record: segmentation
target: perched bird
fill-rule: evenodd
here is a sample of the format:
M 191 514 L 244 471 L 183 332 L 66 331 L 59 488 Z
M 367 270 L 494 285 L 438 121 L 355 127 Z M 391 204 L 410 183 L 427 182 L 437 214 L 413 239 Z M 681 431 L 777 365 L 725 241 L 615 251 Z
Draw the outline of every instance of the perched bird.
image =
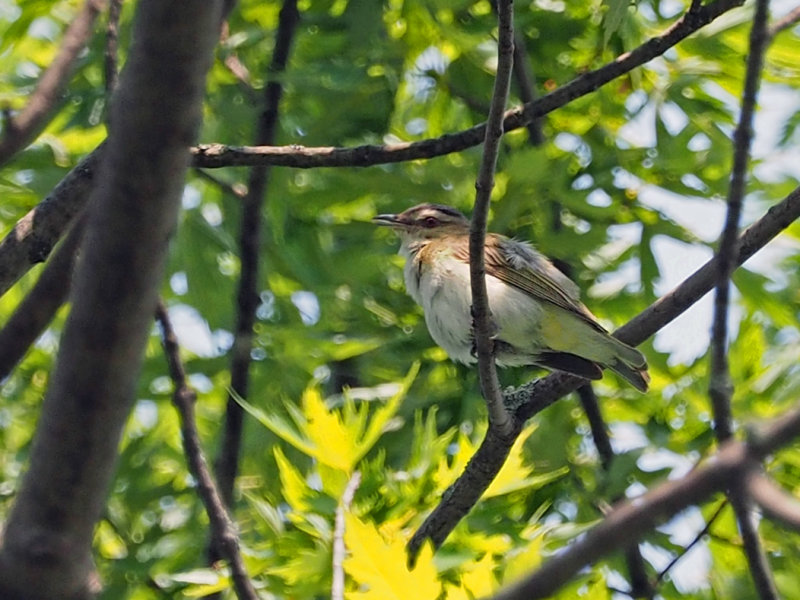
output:
M 485 244 L 485 268 L 488 297 L 494 329 L 494 350 L 496 363 L 500 366 L 534 365 L 567 372 L 589 379 L 602 378 L 601 368 L 608 368 L 620 375 L 640 391 L 646 391 L 649 380 L 646 361 L 642 353 L 609 335 L 592 314 L 579 300 L 579 288 L 531 245 L 488 232 Z M 404 276 L 407 292 L 423 308 L 427 326 L 432 337 L 455 361 L 470 364 L 476 361 L 472 324 L 469 260 L 469 221 L 461 212 L 449 206 L 434 204 L 420 204 L 398 214 L 382 214 L 373 218 L 373 223 L 391 227 L 401 238 L 400 254 L 405 257 Z

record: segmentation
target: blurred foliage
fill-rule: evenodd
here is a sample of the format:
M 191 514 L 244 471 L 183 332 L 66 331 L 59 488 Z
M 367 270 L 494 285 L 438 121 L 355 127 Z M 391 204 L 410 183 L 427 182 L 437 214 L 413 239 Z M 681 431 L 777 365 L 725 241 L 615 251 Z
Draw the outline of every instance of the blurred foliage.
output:
M 335 514 L 343 510 L 347 598 L 434 597 L 480 598 L 525 573 L 601 518 L 601 504 L 678 476 L 715 449 L 707 390 L 708 304 L 693 309 L 695 325 L 677 322 L 645 346 L 653 380 L 652 391 L 641 396 L 609 375 L 596 387 L 617 454 L 608 472 L 603 470 L 584 414 L 570 397 L 533 419 L 488 494 L 434 556 L 426 549 L 415 571 L 406 570 L 403 545 L 474 451 L 487 425 L 475 372 L 452 363 L 432 344 L 419 309 L 404 292 L 396 239 L 368 223 L 371 216 L 425 201 L 448 203 L 469 212 L 480 148 L 448 156 L 367 168 L 273 169 L 264 213 L 263 280 L 253 356 L 251 396 L 241 401 L 249 413 L 235 512 L 248 568 L 259 586 L 278 597 L 308 598 L 329 596 Z M 491 211 L 491 229 L 534 241 L 541 251 L 568 264 L 591 309 L 611 327 L 622 324 L 674 284 L 676 265 L 709 249 L 720 227 L 746 54 L 750 8 L 735 10 L 646 65 L 541 119 L 545 143 L 534 147 L 523 129 L 504 138 Z M 301 22 L 285 75 L 278 143 L 327 146 L 418 140 L 464 129 L 485 120 L 496 57 L 495 18 L 489 0 L 302 0 Z M 207 519 L 184 461 L 164 358 L 154 329 L 141 378 L 140 397 L 124 437 L 116 482 L 95 539 L 105 598 L 195 597 L 230 587 L 225 568 L 204 568 Z M 237 244 L 240 200 L 220 185 L 247 182 L 245 168 L 190 175 L 163 291 L 178 333 L 191 383 L 199 391 L 198 424 L 207 452 L 213 457 L 224 412 L 239 263 Z M 765 259 L 737 272 L 730 361 L 736 388 L 734 411 L 739 424 L 776 416 L 795 404 L 800 389 L 799 228 L 794 224 Z M 540 0 L 516 6 L 516 28 L 525 39 L 538 90 L 543 94 L 635 47 L 673 22 L 689 2 Z M 103 19 L 52 122 L 35 143 L 0 170 L 0 224 L 4 233 L 104 137 Z M 247 145 L 252 137 L 273 44 L 280 2 L 241 0 L 210 74 L 201 141 Z M 796 27 L 776 37 L 767 56 L 762 105 L 782 108 L 761 112 L 746 215 L 751 222 L 798 184 L 784 157 L 797 156 L 800 36 Z M 13 111 L 22 107 L 79 7 L 78 0 L 0 0 L 0 105 Z M 0 389 L 0 512 L 6 514 L 18 486 L 63 323 L 62 313 Z M 688 559 L 673 568 L 657 588 L 662 598 L 754 598 L 735 522 L 727 508 Z M 720 503 L 714 498 L 646 535 L 641 546 L 652 578 L 688 545 Z M 800 598 L 799 537 L 765 521 L 760 527 L 779 588 L 786 598 Z M 582 572 L 558 598 L 624 598 L 626 566 L 618 554 Z M 773 456 L 767 467 L 785 489 L 800 494 L 800 448 L 792 446 Z M 9 315 L 38 275 L 36 268 L 0 300 L 0 317 Z M 133 5 L 126 2 L 120 30 L 122 62 L 130 40 Z M 350 508 L 341 508 L 341 494 L 356 470 L 362 479 Z M 501 372 L 503 385 L 516 385 L 536 376 L 526 369 Z M 241 82 L 224 64 L 233 55 L 247 68 L 251 80 Z

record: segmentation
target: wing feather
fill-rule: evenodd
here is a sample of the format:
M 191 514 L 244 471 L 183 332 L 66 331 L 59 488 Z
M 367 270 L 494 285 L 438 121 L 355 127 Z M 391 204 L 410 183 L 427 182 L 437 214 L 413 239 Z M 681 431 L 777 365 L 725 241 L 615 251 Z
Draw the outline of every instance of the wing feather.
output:
M 529 245 L 494 234 L 488 234 L 485 247 L 485 261 L 486 273 L 493 276 L 538 300 L 547 302 L 564 310 L 578 317 L 597 330 L 606 333 L 605 329 L 600 325 L 592 314 L 580 301 L 578 297 L 579 292 L 577 286 L 562 273 L 548 260 Z M 457 258 L 465 262 L 469 262 L 468 247 L 463 246 L 457 254 Z

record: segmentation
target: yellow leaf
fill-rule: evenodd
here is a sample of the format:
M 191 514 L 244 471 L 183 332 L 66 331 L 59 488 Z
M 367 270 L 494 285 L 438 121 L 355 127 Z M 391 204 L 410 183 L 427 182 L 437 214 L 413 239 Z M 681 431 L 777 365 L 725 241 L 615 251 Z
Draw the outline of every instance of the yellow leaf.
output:
M 311 510 L 311 506 L 307 498 L 308 485 L 302 475 L 287 458 L 278 445 L 273 447 L 273 451 L 279 471 L 279 475 L 283 496 L 291 508 L 299 512 L 305 512 Z
M 470 594 L 472 598 L 479 598 L 488 597 L 496 588 L 496 579 L 493 573 L 493 567 L 495 563 L 491 555 L 487 553 L 481 560 L 473 564 L 469 571 L 464 573 L 461 577 L 461 587 Z
M 314 455 L 320 462 L 341 470 L 350 473 L 359 457 L 357 446 L 356 431 L 345 425 L 339 412 L 329 410 L 322 397 L 318 388 L 314 386 L 306 389 L 303 394 L 302 399 L 303 412 L 307 418 L 306 433 L 316 448 Z
M 530 541 L 528 545 L 522 549 L 516 551 L 509 556 L 505 562 L 502 582 L 505 586 L 519 579 L 530 572 L 541 564 L 542 558 L 544 535 L 542 532 Z
M 406 541 L 395 528 L 387 539 L 382 535 L 373 524 L 363 522 L 349 512 L 346 516 L 344 540 L 349 554 L 344 562 L 345 571 L 357 582 L 359 588 L 346 594 L 347 600 L 404 600 L 410 597 L 421 600 L 435 600 L 440 594 L 442 589 L 433 560 L 433 552 L 430 545 L 426 545 L 419 554 L 415 568 L 409 571 L 407 565 Z

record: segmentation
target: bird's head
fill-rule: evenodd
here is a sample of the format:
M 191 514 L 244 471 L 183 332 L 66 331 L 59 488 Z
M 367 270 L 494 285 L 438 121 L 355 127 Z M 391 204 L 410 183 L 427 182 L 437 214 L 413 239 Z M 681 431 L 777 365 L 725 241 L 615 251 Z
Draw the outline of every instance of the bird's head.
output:
M 405 241 L 429 240 L 454 235 L 463 235 L 468 233 L 470 224 L 468 219 L 459 211 L 449 206 L 425 203 L 410 208 L 398 214 L 384 214 L 378 215 L 371 220 L 378 225 L 391 227 Z

